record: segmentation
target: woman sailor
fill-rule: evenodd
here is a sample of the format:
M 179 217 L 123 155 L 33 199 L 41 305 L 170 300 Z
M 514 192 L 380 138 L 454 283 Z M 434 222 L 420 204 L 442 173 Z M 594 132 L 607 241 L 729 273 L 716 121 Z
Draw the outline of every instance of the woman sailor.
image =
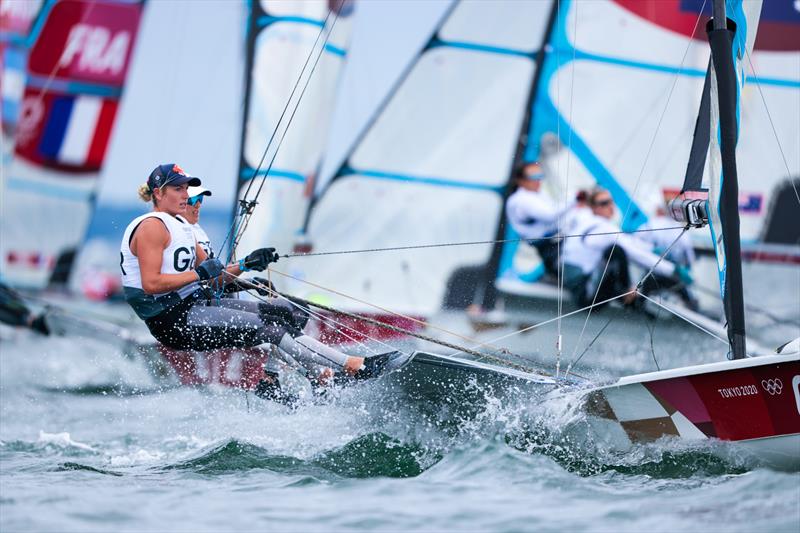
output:
M 296 330 L 302 330 L 308 322 L 310 316 L 300 302 L 274 299 L 270 303 L 232 300 L 224 302 L 226 307 L 236 308 L 260 314 L 262 318 L 268 316 L 270 321 L 283 321 Z M 185 213 L 181 215 L 175 215 L 178 219 L 186 222 L 191 226 L 198 244 L 204 251 L 208 257 L 216 257 L 209 236 L 200 224 L 200 216 L 204 198 L 212 196 L 212 191 L 202 186 L 190 186 L 186 189 L 189 196 Z M 238 279 L 223 279 L 223 292 L 225 296 L 229 296 L 257 285 L 256 291 L 263 296 L 268 296 L 275 293 L 274 286 L 266 279 L 259 277 L 251 277 L 248 282 L 240 283 Z M 219 298 L 209 298 L 208 305 L 220 305 Z M 274 252 L 273 248 L 268 248 L 269 251 Z
M 546 177 L 542 165 L 537 162 L 523 164 L 518 170 L 515 182 L 516 190 L 509 197 L 506 204 L 506 216 L 513 229 L 524 239 L 530 239 L 530 243 L 540 255 L 546 274 L 557 275 L 558 245 L 557 240 L 547 238 L 554 236 L 557 231 L 558 220 L 574 207 L 575 202 L 571 202 L 560 209 L 553 200 L 541 190 L 542 182 Z
M 333 374 L 333 369 L 357 378 L 367 378 L 376 375 L 395 359 L 391 353 L 368 358 L 352 357 L 325 345 L 282 322 L 260 314 L 227 306 L 227 299 L 221 299 L 218 306 L 207 306 L 201 283 L 213 281 L 220 283 L 223 276 L 238 276 L 242 271 L 253 270 L 262 271 L 279 257 L 270 249 L 258 249 L 236 264 L 225 266 L 216 258 L 210 258 L 197 243 L 191 226 L 175 217 L 185 214 L 188 198 L 188 186 L 201 186 L 199 178 L 188 176 L 176 163 L 157 166 L 139 190 L 140 197 L 145 201 L 154 203 L 152 211 L 133 220 L 126 229 L 121 244 L 122 284 L 126 300 L 158 341 L 173 349 L 204 350 L 272 344 L 299 362 L 316 377 L 324 379 Z
M 576 306 L 581 307 L 612 298 L 629 291 L 622 301 L 629 305 L 636 303 L 636 286 L 631 283 L 629 263 L 634 262 L 646 270 L 653 269 L 653 273 L 642 283 L 642 292 L 646 294 L 663 289 L 667 289 L 679 283 L 689 285 L 692 281 L 687 268 L 676 265 L 652 252 L 650 244 L 632 235 L 622 233 L 619 227 L 612 220 L 616 211 L 613 200 L 608 190 L 598 187 L 589 192 L 588 204 L 591 211 L 585 210 L 575 217 L 568 229 L 573 238 L 565 239 L 564 252 L 564 284 L 572 293 Z

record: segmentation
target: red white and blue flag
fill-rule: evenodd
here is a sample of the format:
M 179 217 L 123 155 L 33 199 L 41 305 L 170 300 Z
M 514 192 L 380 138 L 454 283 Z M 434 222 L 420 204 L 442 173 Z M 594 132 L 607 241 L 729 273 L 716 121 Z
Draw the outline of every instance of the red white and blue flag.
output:
M 23 104 L 23 114 L 20 124 L 16 151 L 17 155 L 45 166 L 66 167 L 79 167 L 81 171 L 98 170 L 101 166 L 109 140 L 118 104 L 116 100 L 90 95 L 49 94 L 39 97 L 37 90 L 28 89 Z
M 16 155 L 35 164 L 73 173 L 93 172 L 100 169 L 108 145 L 140 18 L 141 4 L 126 2 L 93 2 L 74 0 L 54 4 L 43 25 L 40 36 L 31 50 L 29 58 L 27 84 L 21 105 L 17 136 Z

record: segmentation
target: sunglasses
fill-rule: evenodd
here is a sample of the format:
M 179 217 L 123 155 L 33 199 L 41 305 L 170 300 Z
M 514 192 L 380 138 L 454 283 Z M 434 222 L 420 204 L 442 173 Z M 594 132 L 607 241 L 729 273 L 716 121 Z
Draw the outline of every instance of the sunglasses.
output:
M 197 204 L 202 204 L 204 195 L 197 195 L 199 196 L 194 196 L 189 198 L 187 201 L 188 205 L 193 206 Z
M 603 200 L 595 202 L 591 205 L 598 207 L 604 207 L 612 205 L 613 201 L 612 199 L 605 199 L 607 200 Z

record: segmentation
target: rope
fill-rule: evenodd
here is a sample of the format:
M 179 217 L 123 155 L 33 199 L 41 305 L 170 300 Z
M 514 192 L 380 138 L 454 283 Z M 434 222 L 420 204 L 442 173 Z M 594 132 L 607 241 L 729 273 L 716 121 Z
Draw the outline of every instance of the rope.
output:
M 692 44 L 691 38 L 685 50 L 678 70 L 674 75 L 673 82 L 667 97 L 665 104 L 658 121 L 652 138 L 649 145 L 645 158 L 635 183 L 631 198 L 622 217 L 622 221 L 626 220 L 638 192 L 642 177 L 664 118 L 679 78 L 679 74 L 682 72 L 685 61 Z M 594 304 L 608 269 L 612 255 L 618 243 L 618 234 L 606 262 L 592 302 Z M 590 310 L 586 318 L 578 340 L 573 351 L 572 357 L 574 357 L 582 339 L 591 316 L 592 310 Z M 702 14 L 702 10 L 705 6 L 707 0 L 704 0 L 701 10 L 696 19 L 692 34 L 693 38 L 695 34 Z
M 644 233 L 662 231 L 669 231 L 684 228 L 684 225 L 664 228 L 644 228 L 626 232 L 626 231 L 601 232 L 595 233 L 562 235 L 558 234 L 552 236 L 539 238 L 529 239 L 524 238 L 477 241 L 453 242 L 429 244 L 363 249 L 287 254 L 280 255 L 280 257 L 288 258 L 340 255 L 381 252 L 450 247 L 466 246 L 488 244 L 499 244 L 519 242 L 529 242 L 527 243 L 570 238 L 578 238 L 592 236 L 614 235 L 623 234 Z
M 278 298 L 287 301 L 290 305 L 306 312 L 310 315 L 324 323 L 329 324 L 335 324 L 334 329 L 349 340 L 361 346 L 367 351 L 377 354 L 378 353 L 366 345 L 362 342 L 342 331 L 342 328 L 347 329 L 356 334 L 361 335 L 375 342 L 393 350 L 395 348 L 383 342 L 342 323 L 314 311 L 297 303 L 283 294 L 273 290 L 268 286 L 257 283 L 253 283 L 246 279 L 238 277 L 230 273 L 224 272 L 229 276 L 235 278 L 237 283 L 243 286 L 248 286 L 256 291 L 263 290 L 269 293 L 266 299 L 257 293 L 250 293 L 253 297 L 262 302 L 270 304 L 273 298 Z M 306 301 L 298 298 L 294 298 L 305 303 Z
M 466 347 L 454 344 L 421 334 L 360 315 L 343 311 L 312 302 L 306 302 L 310 305 L 356 319 L 370 322 L 376 325 L 407 334 L 414 337 L 457 350 L 478 357 L 490 359 L 507 364 L 506 360 L 489 356 L 485 353 L 477 352 Z M 425 328 L 437 330 L 469 342 L 477 342 L 476 340 L 416 318 L 371 303 L 309 281 L 301 279 L 273 269 L 275 273 L 343 297 L 379 310 L 390 315 L 406 319 Z M 487 343 L 479 343 L 480 346 L 484 346 L 501 353 L 524 359 L 521 355 L 515 354 L 504 348 L 493 346 Z
M 252 179 L 251 178 L 240 202 L 241 209 L 239 216 L 234 218 L 241 218 L 240 222 L 234 221 L 237 226 L 236 234 L 232 236 L 229 254 L 229 261 L 234 255 L 240 239 L 246 230 L 249 224 L 250 217 L 265 184 L 283 141 L 297 111 L 321 57 L 324 52 L 326 44 L 333 30 L 338 19 L 338 10 L 329 10 L 309 53 L 276 125 L 272 132 Z M 265 161 L 283 119 L 291 103 L 297 89 L 305 73 L 315 49 L 327 27 L 327 22 L 333 12 L 333 21 L 322 43 L 303 87 L 294 108 L 291 113 L 272 157 L 266 170 L 264 178 L 261 182 L 253 200 L 248 200 L 252 185 Z M 223 249 L 228 239 L 227 235 L 220 248 Z M 345 0 L 340 0 L 339 7 L 343 4 Z
M 473 349 L 508 338 L 524 333 L 559 320 L 561 318 L 565 318 L 585 311 L 597 306 L 601 306 L 612 301 L 622 298 L 630 294 L 635 292 L 635 290 L 631 290 L 597 303 L 594 303 L 584 307 L 556 317 L 541 322 L 492 339 L 484 343 L 480 343 L 472 347 Z M 454 353 L 448 355 L 456 355 Z
M 503 358 L 497 357 L 404 328 L 383 322 L 373 318 L 349 312 L 293 296 L 291 297 L 307 306 L 316 308 L 367 323 L 425 341 L 455 350 L 455 353 L 465 353 L 480 359 L 492 361 L 514 369 L 530 373 L 537 373 L 543 375 L 549 375 L 542 370 L 513 363 Z M 431 325 L 421 321 L 348 296 L 331 289 L 327 289 L 311 282 L 306 282 L 313 286 L 377 308 L 389 314 L 411 320 L 418 324 L 443 331 L 449 334 L 475 342 L 473 340 Z M 291 302 L 288 296 L 278 291 L 274 291 L 263 285 L 254 283 L 239 277 L 238 282 L 250 288 L 266 290 L 279 296 Z M 346 327 L 352 331 L 371 339 L 393 349 L 390 345 L 347 326 L 336 322 L 341 326 Z M 520 355 L 514 354 L 504 349 L 495 349 L 524 360 Z M 275 270 L 275 273 L 289 277 L 298 281 L 305 282 L 291 276 Z M 226 273 L 232 277 L 236 277 L 234 274 Z

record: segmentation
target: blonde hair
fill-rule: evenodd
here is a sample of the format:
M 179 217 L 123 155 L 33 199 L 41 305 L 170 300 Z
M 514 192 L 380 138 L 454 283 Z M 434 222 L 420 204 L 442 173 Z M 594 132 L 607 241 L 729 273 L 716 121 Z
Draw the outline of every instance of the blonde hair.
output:
M 148 203 L 152 201 L 155 203 L 152 192 L 149 187 L 147 183 L 144 183 L 138 187 L 138 195 L 141 200 Z

